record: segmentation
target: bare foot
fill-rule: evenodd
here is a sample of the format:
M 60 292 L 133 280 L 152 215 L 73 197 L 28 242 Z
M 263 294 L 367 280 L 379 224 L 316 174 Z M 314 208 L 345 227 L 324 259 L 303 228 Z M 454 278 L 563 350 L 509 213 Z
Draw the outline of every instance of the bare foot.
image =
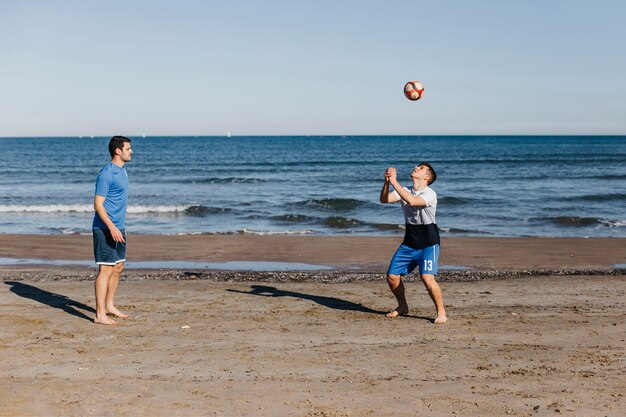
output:
M 446 314 L 442 314 L 444 315 L 438 315 L 434 320 L 434 324 L 443 324 L 447 322 L 447 318 Z
M 392 311 L 391 311 L 386 314 L 386 317 L 390 318 L 394 318 L 400 316 L 404 316 L 408 315 L 409 310 L 408 309 L 402 309 L 399 307 L 398 307 Z
M 94 319 L 94 323 L 98 324 L 109 325 L 117 325 L 117 323 L 113 320 L 109 318 L 106 315 L 102 318 L 101 318 L 97 316 Z
M 106 309 L 107 313 L 109 313 L 114 315 L 117 317 L 122 318 L 126 318 L 130 317 L 126 314 L 121 312 L 114 306 L 107 306 Z

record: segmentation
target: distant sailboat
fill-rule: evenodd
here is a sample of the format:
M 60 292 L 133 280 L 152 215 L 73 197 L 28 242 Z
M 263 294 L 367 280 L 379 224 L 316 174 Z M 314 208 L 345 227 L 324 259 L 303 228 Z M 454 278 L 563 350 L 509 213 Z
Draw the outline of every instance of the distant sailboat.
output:
M 227 133 L 227 137 L 230 138 L 231 136 L 231 134 L 229 130 Z

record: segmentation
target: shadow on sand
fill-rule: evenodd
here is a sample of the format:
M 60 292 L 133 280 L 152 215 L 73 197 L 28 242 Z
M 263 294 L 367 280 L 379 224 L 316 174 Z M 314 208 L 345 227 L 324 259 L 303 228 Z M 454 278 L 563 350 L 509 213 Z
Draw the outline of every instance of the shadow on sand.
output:
M 244 294 L 256 295 L 270 297 L 290 297 L 308 300 L 329 308 L 348 311 L 355 311 L 373 314 L 385 314 L 386 312 L 371 309 L 360 304 L 332 297 L 320 296 L 296 292 L 280 290 L 275 287 L 262 285 L 251 285 L 251 291 L 243 291 L 228 289 L 226 291 Z
M 309 300 L 326 307 L 339 310 L 364 312 L 372 314 L 385 315 L 388 311 L 383 311 L 375 310 L 353 302 L 332 297 L 320 296 L 296 292 L 281 290 L 275 287 L 262 285 L 251 285 L 251 291 L 242 291 L 231 289 L 227 289 L 226 291 L 237 293 L 263 296 L 270 297 L 291 297 Z M 428 321 L 433 323 L 434 319 L 427 317 L 409 314 L 404 317 L 414 318 Z
M 66 296 L 46 291 L 30 285 L 20 282 L 8 281 L 4 283 L 10 286 L 10 292 L 11 291 L 21 297 L 30 299 L 52 307 L 60 309 L 71 315 L 91 321 L 94 319 L 75 309 L 78 308 L 95 314 L 95 310 L 91 307 L 71 299 Z

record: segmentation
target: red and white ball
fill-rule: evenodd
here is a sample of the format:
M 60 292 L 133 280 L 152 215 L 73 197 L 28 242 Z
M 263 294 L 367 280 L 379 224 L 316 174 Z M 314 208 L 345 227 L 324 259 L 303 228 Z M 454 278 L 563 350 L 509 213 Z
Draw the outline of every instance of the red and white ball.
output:
M 418 81 L 413 80 L 406 83 L 404 89 L 404 93 L 407 99 L 414 101 L 418 100 L 422 97 L 424 92 L 424 88 L 422 84 Z

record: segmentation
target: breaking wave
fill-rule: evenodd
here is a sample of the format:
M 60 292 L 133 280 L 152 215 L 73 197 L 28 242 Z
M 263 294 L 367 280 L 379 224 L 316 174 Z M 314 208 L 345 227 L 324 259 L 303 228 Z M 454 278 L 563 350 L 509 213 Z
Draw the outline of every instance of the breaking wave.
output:
M 239 177 L 228 177 L 224 178 L 218 177 L 211 177 L 207 178 L 189 178 L 178 180 L 172 181 L 175 182 L 187 184 L 253 184 L 266 182 L 269 180 L 257 178 Z
M 238 233 L 242 234 L 253 235 L 305 235 L 315 233 L 310 230 L 299 230 L 277 231 L 251 230 L 252 229 L 243 229 Z
M 356 199 L 334 198 L 328 198 L 326 199 L 311 199 L 298 203 L 294 203 L 297 205 L 303 205 L 317 209 L 328 211 L 347 211 L 354 210 L 369 203 L 366 201 Z
M 217 214 L 232 211 L 230 208 L 210 207 L 199 205 L 159 205 L 155 206 L 139 205 L 129 205 L 126 213 L 135 214 L 181 214 L 193 216 L 202 216 L 212 214 Z M 94 211 L 92 204 L 52 204 L 50 205 L 0 205 L 0 213 L 14 213 L 35 214 L 58 213 L 93 213 Z
M 295 214 L 285 214 L 281 215 L 271 216 L 271 220 L 284 223 L 309 223 L 313 222 L 318 221 L 318 218 L 305 215 Z
M 626 227 L 626 221 L 622 220 L 616 220 L 593 217 L 565 216 L 558 216 L 556 217 L 547 217 L 537 219 L 542 220 L 564 227 L 585 227 L 589 226 L 610 227 Z
M 334 216 L 323 219 L 322 224 L 327 227 L 335 229 L 345 229 L 367 225 L 367 223 L 356 219 L 351 218 L 347 218 L 339 216 Z

